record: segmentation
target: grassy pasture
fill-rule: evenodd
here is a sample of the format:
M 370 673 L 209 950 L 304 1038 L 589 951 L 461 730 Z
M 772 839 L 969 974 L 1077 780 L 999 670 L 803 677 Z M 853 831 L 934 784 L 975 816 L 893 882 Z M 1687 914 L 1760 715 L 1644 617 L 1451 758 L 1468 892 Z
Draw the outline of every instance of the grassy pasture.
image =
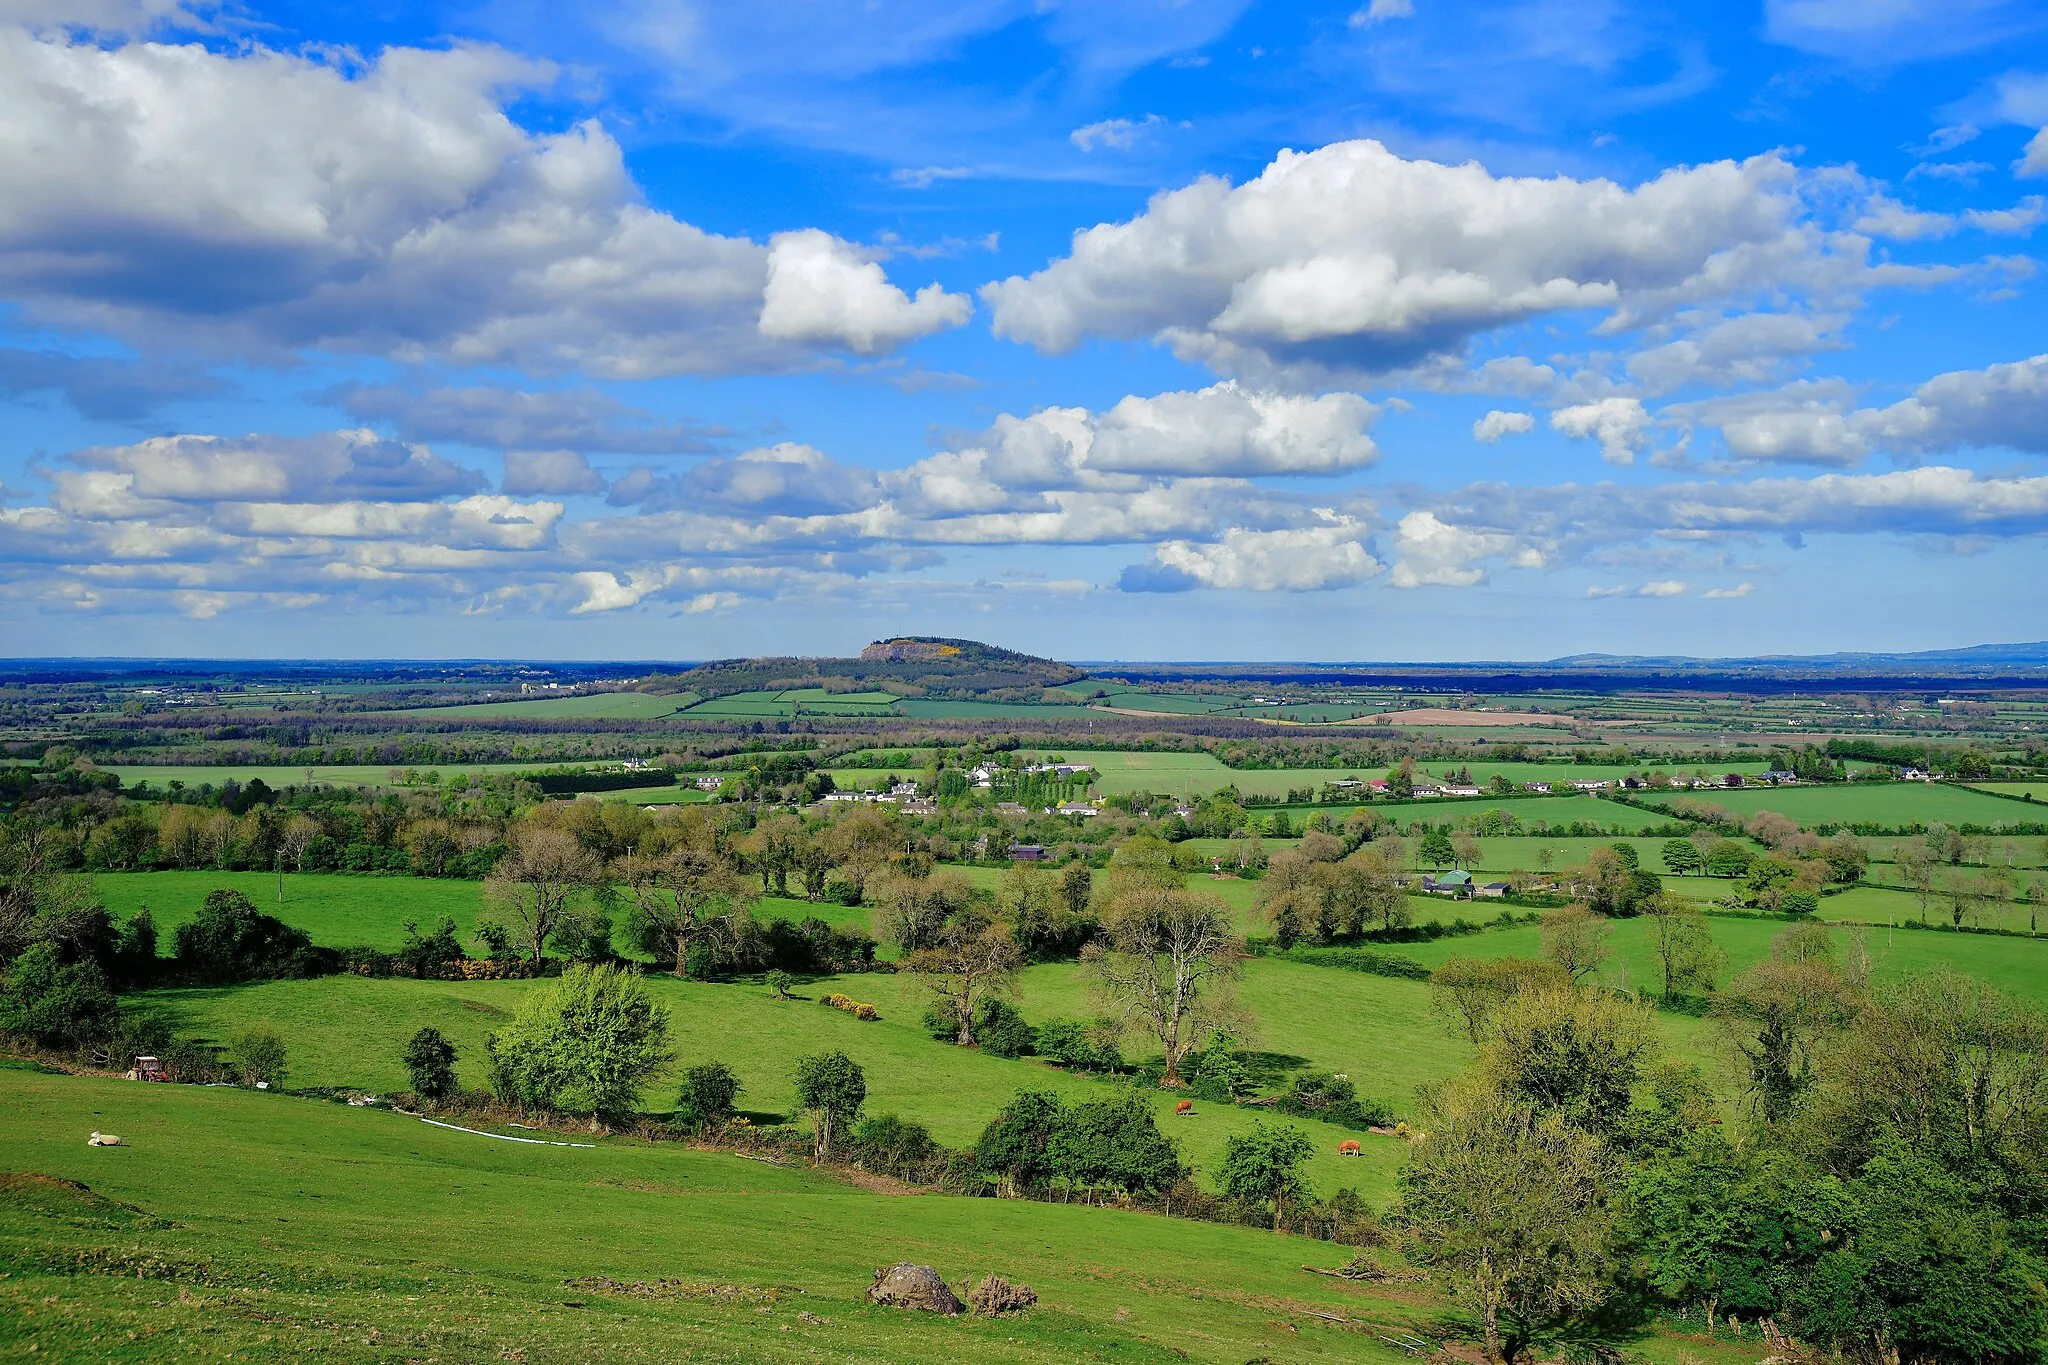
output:
M 401 1115 L 250 1092 L 79 1079 L 0 1070 L 0 1167 L 89 1184 L 91 1194 L 48 1182 L 16 1181 L 0 1189 L 0 1250 L 16 1272 L 0 1282 L 0 1352 L 11 1358 L 143 1362 L 217 1355 L 239 1359 L 648 1360 L 930 1362 L 1237 1361 L 1278 1352 L 1288 1361 L 1397 1360 L 1394 1349 L 1327 1316 L 1424 1324 L 1433 1301 L 1302 1273 L 1301 1264 L 1340 1265 L 1347 1249 L 1257 1231 L 1057 1204 L 871 1194 L 819 1174 L 671 1145 L 602 1138 L 589 1150 L 521 1145 L 431 1127 Z M 903 1259 L 934 1263 L 957 1288 L 992 1269 L 1036 1286 L 1041 1307 L 1024 1319 L 939 1318 L 864 1304 L 872 1267 Z M 207 1263 L 205 1280 L 177 1284 L 104 1273 L 51 1273 L 42 1256 L 112 1241 L 172 1264 Z M 748 1286 L 750 1297 L 609 1298 L 564 1284 L 586 1276 Z M 90 1127 L 123 1133 L 130 1147 L 90 1150 L 80 1136 Z M 1677 1343 L 1645 1343 L 1661 1365 Z M 1747 1357 L 1709 1351 L 1714 1365 Z
M 146 904 L 162 938 L 161 952 L 169 953 L 171 930 L 195 917 L 208 892 L 224 888 L 242 891 L 263 911 L 311 934 L 316 943 L 333 946 L 362 944 L 393 951 L 402 943 L 404 920 L 414 918 L 428 931 L 443 914 L 454 919 L 465 938 L 472 932 L 483 904 L 481 882 L 410 877 L 288 873 L 284 879 L 284 902 L 279 905 L 277 875 L 265 872 L 167 870 L 143 873 L 98 873 L 93 880 L 107 908 L 124 921 Z
M 1903 929 L 1890 933 L 1882 925 L 1861 930 L 1877 980 L 1945 965 L 2041 1006 L 2048 1006 L 2048 941 Z M 1611 940 L 1615 955 L 1600 976 L 1609 984 L 1646 991 L 1661 990 L 1661 976 L 1655 952 L 1653 923 L 1645 918 L 1613 921 Z M 1449 957 L 1539 956 L 1540 932 L 1532 925 L 1477 936 L 1401 946 L 1394 950 L 1435 967 Z M 1731 974 L 1766 956 L 1771 940 L 1788 927 L 1784 921 L 1716 915 L 1709 918 L 1715 940 L 1727 952 Z M 1853 929 L 1837 927 L 1837 945 L 1845 957 L 1851 949 Z M 1659 1018 L 1682 1032 L 1692 1021 L 1667 1015 Z
M 1905 826 L 1919 822 L 1974 823 L 1993 826 L 2044 820 L 2048 813 L 2031 810 L 2025 804 L 1947 784 L 1902 782 L 1827 785 L 1810 787 L 1738 789 L 1700 793 L 1696 798 L 1745 816 L 1761 810 L 1772 810 L 1808 827 L 1825 823 L 1868 823 Z
M 997 1058 L 932 1040 L 920 1024 L 930 996 L 914 979 L 883 973 L 820 979 L 799 989 L 808 998 L 838 991 L 879 1007 L 880 1021 L 862 1022 L 806 999 L 777 1001 L 758 983 L 699 983 L 651 973 L 648 988 L 669 1009 L 683 1064 L 715 1058 L 731 1065 L 745 1085 L 744 1109 L 785 1114 L 795 1105 L 789 1074 L 798 1056 L 842 1048 L 867 1069 L 870 1113 L 894 1113 L 926 1124 L 944 1142 L 969 1145 L 1000 1106 L 1019 1089 L 1053 1089 L 1075 1099 L 1102 1095 L 1106 1082 L 1070 1075 L 1035 1060 Z M 291 1043 L 293 1086 L 353 1085 L 382 1093 L 405 1084 L 397 1052 L 416 1029 L 431 1023 L 458 1045 L 464 1084 L 481 1085 L 483 1035 L 506 1021 L 537 983 L 420 981 L 339 976 L 307 981 L 149 992 L 142 997 L 205 1036 L 223 1038 L 252 1023 L 275 1024 Z M 1378 1202 L 1390 1195 L 1396 1149 L 1390 1143 L 1367 1159 L 1339 1159 L 1335 1147 L 1349 1132 L 1327 1124 L 1291 1119 L 1309 1133 L 1318 1151 L 1310 1170 L 1322 1190 L 1351 1185 Z M 1255 1114 L 1227 1106 L 1202 1106 L 1198 1121 L 1172 1120 L 1173 1095 L 1153 1094 L 1161 1119 L 1198 1169 L 1214 1171 L 1226 1137 L 1248 1129 Z M 1028 1019 L 1063 1013 L 1091 1014 L 1072 965 L 1054 964 L 1028 970 L 1017 998 Z M 1372 995 L 1382 980 L 1290 964 L 1258 963 L 1259 972 L 1313 973 L 1299 983 L 1338 1007 Z M 1308 1058 L 1363 1079 L 1371 1058 L 1325 1043 Z M 1409 1048 L 1387 1096 L 1405 1102 L 1414 1077 L 1425 1077 Z M 674 1078 L 652 1081 L 641 1098 L 646 1110 L 666 1112 L 674 1098 Z
M 2029 781 L 2007 782 L 1982 782 L 1969 784 L 1971 789 L 2006 796 L 2030 797 L 2037 802 L 2048 802 L 2048 776 Z

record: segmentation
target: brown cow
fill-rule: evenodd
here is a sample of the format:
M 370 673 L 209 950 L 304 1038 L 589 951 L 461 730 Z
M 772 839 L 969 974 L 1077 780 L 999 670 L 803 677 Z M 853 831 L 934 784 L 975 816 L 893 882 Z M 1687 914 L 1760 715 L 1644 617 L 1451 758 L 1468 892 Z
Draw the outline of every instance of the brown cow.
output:
M 1348 1156 L 1354 1157 L 1362 1155 L 1361 1144 L 1355 1140 L 1342 1140 L 1338 1146 L 1338 1153 L 1339 1157 Z
M 1194 1107 L 1191 1100 L 1182 1099 L 1176 1103 L 1174 1112 L 1176 1116 L 1193 1116 Z

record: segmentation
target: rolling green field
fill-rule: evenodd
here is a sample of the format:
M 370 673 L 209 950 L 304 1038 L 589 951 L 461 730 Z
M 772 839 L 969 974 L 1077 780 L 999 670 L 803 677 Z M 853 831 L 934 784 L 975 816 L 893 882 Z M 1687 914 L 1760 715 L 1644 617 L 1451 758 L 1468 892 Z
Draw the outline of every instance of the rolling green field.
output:
M 588 719 L 659 719 L 683 710 L 699 699 L 691 693 L 657 695 L 635 692 L 612 692 L 577 696 L 474 703 L 463 705 L 417 708 L 393 713 L 437 718 L 498 717 L 575 720 Z
M 1894 825 L 1934 822 L 1997 825 L 2043 821 L 2044 813 L 2031 810 L 2025 804 L 1947 784 L 1902 782 L 1849 784 L 1807 787 L 1739 789 L 1697 793 L 1695 798 L 1742 815 L 1770 809 L 1808 827 L 1825 823 L 1868 823 Z
M 0 1353 L 8 1358 L 140 1362 L 195 1358 L 585 1362 L 626 1360 L 956 1362 L 1343 1360 L 1398 1360 L 1393 1347 L 1330 1318 L 1426 1325 L 1431 1300 L 1303 1273 L 1301 1265 L 1342 1265 L 1349 1249 L 1244 1229 L 1058 1204 L 868 1193 L 820 1174 L 669 1144 L 598 1138 L 589 1149 L 516 1144 L 432 1127 L 405 1115 L 256 1092 L 80 1079 L 0 1069 L 0 1168 L 48 1178 L 0 1177 Z M 862 1297 L 874 1268 L 907 1259 L 936 1265 L 958 1290 L 992 1270 L 1036 1287 L 1040 1307 L 1022 1319 L 947 1318 L 868 1306 Z M 706 1286 L 702 1291 L 619 1297 L 575 1283 L 593 1278 Z M 82 1135 L 91 1128 L 121 1133 L 124 1148 L 88 1149 Z M 1683 1342 L 1645 1342 L 1659 1365 Z
M 1019 1089 L 1051 1089 L 1075 1099 L 1099 1096 L 1108 1082 L 1070 1075 L 1032 1059 L 999 1059 L 931 1039 L 920 1023 L 930 997 L 912 978 L 877 973 L 817 980 L 799 989 L 805 999 L 778 1001 L 757 982 L 701 983 L 650 973 L 649 991 L 669 1009 L 683 1065 L 714 1059 L 730 1064 L 746 1088 L 743 1109 L 786 1114 L 795 1102 L 789 1074 L 798 1056 L 843 1049 L 867 1070 L 870 1113 L 896 1113 L 927 1125 L 941 1141 L 970 1145 L 997 1109 Z M 147 992 L 142 998 L 202 1036 L 224 1038 L 251 1024 L 269 1023 L 286 1035 L 292 1048 L 291 1086 L 350 1086 L 381 1093 L 404 1086 L 399 1048 L 422 1025 L 439 1028 L 464 1054 L 458 1069 L 467 1085 L 482 1086 L 482 1038 L 509 1017 L 535 983 L 414 981 L 339 976 L 306 981 Z M 1351 1185 L 1379 1204 L 1390 1196 L 1397 1149 L 1394 1143 L 1375 1143 L 1366 1159 L 1338 1159 L 1336 1144 L 1353 1133 L 1330 1124 L 1289 1119 L 1311 1136 L 1317 1152 L 1308 1170 L 1324 1191 Z M 1383 1067 L 1341 1039 L 1303 1055 L 1317 1066 L 1350 1072 L 1361 1088 L 1408 1106 L 1416 1081 L 1441 1078 L 1425 1059 L 1451 1056 L 1442 1045 Z M 1172 1120 L 1173 1094 L 1152 1093 L 1161 1117 L 1199 1170 L 1214 1171 L 1225 1137 L 1248 1129 L 1256 1112 L 1222 1105 L 1199 1105 L 1198 1120 Z M 1288 996 L 1288 978 L 1334 1005 L 1369 1011 L 1378 986 L 1409 985 L 1295 964 L 1258 962 L 1258 986 Z M 1017 1001 L 1029 1019 L 1060 1013 L 1091 1014 L 1071 965 L 1055 964 L 1027 971 Z M 838 991 L 878 1007 L 881 1019 L 865 1023 L 808 999 Z M 673 1104 L 675 1079 L 670 1074 L 650 1082 L 641 1099 L 644 1110 L 663 1113 Z
M 316 943 L 331 946 L 366 945 L 390 951 L 401 945 L 405 919 L 416 919 L 426 931 L 443 915 L 454 919 L 465 938 L 472 933 L 482 905 L 482 882 L 397 876 L 288 873 L 283 880 L 284 900 L 279 904 L 277 875 L 267 872 L 165 870 L 145 873 L 98 873 L 92 879 L 108 909 L 124 921 L 146 904 L 160 933 L 163 953 L 169 954 L 171 932 L 196 916 L 208 892 L 223 888 L 241 891 L 263 911 L 311 934 Z
M 1880 979 L 1945 965 L 2041 1006 L 2048 1006 L 2048 941 L 1900 928 L 1889 933 L 1882 924 L 1860 930 L 1872 963 L 1872 977 Z M 1662 990 L 1654 945 L 1654 924 L 1645 918 L 1612 921 L 1613 958 L 1599 976 L 1610 985 L 1645 991 Z M 1489 932 L 1485 935 L 1400 946 L 1396 951 L 1434 966 L 1451 957 L 1539 956 L 1539 932 L 1533 925 Z M 1770 941 L 1788 927 L 1782 920 L 1710 915 L 1713 938 L 1728 953 L 1730 974 L 1740 970 L 1767 954 Z M 1836 926 L 1837 949 L 1847 958 L 1856 930 Z M 1659 1021 L 1682 1032 L 1695 1021 L 1664 1014 Z
M 1971 789 L 2007 796 L 2030 797 L 2037 802 L 2048 802 L 2048 777 L 2032 781 L 2006 782 L 1981 782 L 1968 784 Z

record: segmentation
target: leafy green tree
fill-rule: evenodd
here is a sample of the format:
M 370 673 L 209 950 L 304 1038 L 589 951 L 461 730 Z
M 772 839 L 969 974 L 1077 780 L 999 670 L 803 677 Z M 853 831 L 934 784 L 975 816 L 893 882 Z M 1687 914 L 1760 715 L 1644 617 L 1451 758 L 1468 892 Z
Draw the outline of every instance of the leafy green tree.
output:
M 431 1100 L 444 1099 L 457 1088 L 454 1067 L 458 1050 L 435 1028 L 423 1027 L 414 1034 L 402 1051 L 400 1059 L 407 1071 L 413 1092 Z
M 1079 1189 L 1106 1187 L 1130 1193 L 1161 1190 L 1184 1176 L 1186 1170 L 1172 1141 L 1159 1131 L 1151 1104 L 1135 1090 L 1125 1089 L 1113 1097 L 1074 1105 L 1067 1110 L 1050 1143 L 1048 1157 L 1055 1175 Z
M 1180 1085 L 1179 1063 L 1205 1033 L 1239 1020 L 1234 991 L 1243 958 L 1243 945 L 1232 930 L 1232 914 L 1220 900 L 1140 880 L 1121 883 L 1113 892 L 1104 916 L 1102 938 L 1090 944 L 1083 961 L 1091 968 L 1097 989 L 1128 1024 L 1158 1043 L 1163 1056 L 1162 1088 Z
M 2038 1361 L 2048 1338 L 2048 1266 L 2022 1243 L 1971 1183 L 1912 1153 L 1902 1141 L 1886 1139 L 1855 1184 L 1863 1210 L 1852 1233 L 1821 1261 L 1791 1298 L 1799 1334 L 1826 1347 L 1869 1358 L 1896 1351 L 1900 1359 L 1933 1362 Z
M 275 1029 L 267 1026 L 257 1026 L 240 1031 L 229 1040 L 229 1051 L 234 1061 L 241 1084 L 248 1087 L 281 1088 L 286 1075 L 288 1055 L 285 1041 Z
M 1648 1007 L 1611 994 L 1536 990 L 1518 995 L 1498 1009 L 1481 1055 L 1481 1068 L 1507 1096 L 1604 1138 L 1621 1133 L 1636 1089 L 1656 1052 L 1656 1029 Z
M 790 989 L 793 983 L 793 978 L 789 972 L 781 969 L 772 969 L 766 974 L 765 983 L 777 999 L 785 1000 L 790 998 Z
M 1830 1048 L 1802 1129 L 1805 1140 L 1838 1171 L 1852 1172 L 1874 1157 L 1891 1137 L 1957 1175 L 1985 1181 L 2015 1216 L 2028 1216 L 2041 1187 L 2039 1172 L 2048 1169 L 2048 1015 L 1981 981 L 1946 969 L 1886 983 L 1875 990 L 1849 1028 Z
M 0 980 L 0 1031 L 29 1038 L 47 1046 L 82 1046 L 105 1034 L 114 1024 L 119 1006 L 98 963 L 90 960 L 65 964 L 57 944 L 47 940 L 31 945 L 14 960 Z
M 1307 1135 L 1291 1125 L 1256 1122 L 1248 1133 L 1227 1138 L 1218 1177 L 1228 1196 L 1272 1203 L 1275 1233 L 1281 1231 L 1285 1204 L 1289 1200 L 1314 1199 L 1313 1190 L 1301 1173 L 1301 1167 L 1313 1155 L 1314 1147 Z
M 311 969 L 311 936 L 262 912 L 240 891 L 221 889 L 208 893 L 197 916 L 175 930 L 175 959 L 178 975 L 197 984 L 230 984 L 255 980 L 306 976 Z
M 1733 839 L 1721 838 L 1710 844 L 1704 855 L 1704 869 L 1707 875 L 1726 878 L 1740 878 L 1746 875 L 1755 855 L 1743 844 Z
M 1439 869 L 1451 865 L 1456 859 L 1456 848 L 1450 835 L 1444 831 L 1432 829 L 1425 835 L 1419 846 L 1418 857 L 1423 864 Z
M 1564 971 L 1575 983 L 1598 970 L 1611 956 L 1611 926 L 1606 917 L 1593 913 L 1583 906 L 1569 906 L 1545 915 L 1539 933 L 1544 956 Z
M 812 1115 L 814 1130 L 814 1155 L 823 1161 L 832 1155 L 835 1134 L 851 1125 L 864 1105 L 867 1093 L 865 1073 L 859 1065 L 842 1051 L 803 1057 L 797 1062 L 794 1079 L 798 1103 Z
M 956 1046 L 974 1047 L 981 1006 L 1009 989 L 1024 961 L 1010 928 L 972 910 L 956 915 L 939 927 L 929 945 L 908 954 L 902 965 L 938 997 L 942 1013 L 954 1022 Z
M 1715 999 L 1713 1010 L 1743 1067 L 1747 1101 L 1768 1125 L 1789 1119 L 1812 1082 L 1823 1050 L 1853 1021 L 1859 1002 L 1853 988 L 1843 979 L 1832 958 L 1826 929 L 1809 925 L 1788 930 L 1773 941 L 1771 955 L 1735 977 Z
M 1401 1196 L 1392 1218 L 1415 1259 L 1444 1275 L 1453 1296 L 1479 1317 L 1488 1358 L 1509 1365 L 1524 1353 L 1535 1329 L 1551 1321 L 1599 1309 L 1611 1293 L 1613 1213 L 1607 1199 L 1615 1174 L 1601 1140 L 1554 1113 L 1539 1113 L 1521 1100 L 1484 1085 L 1455 1086 L 1438 1096 L 1428 1138 L 1415 1144 L 1400 1178 Z
M 1053 1178 L 1051 1147 L 1065 1117 L 1065 1107 L 1059 1096 L 1051 1092 L 1020 1091 L 987 1125 L 975 1147 L 976 1171 L 996 1181 L 999 1195 L 1013 1197 L 1023 1190 L 1039 1186 Z
M 1529 989 L 1569 989 L 1571 977 L 1552 961 L 1512 958 L 1486 960 L 1452 956 L 1430 974 L 1431 1008 L 1454 1033 L 1462 1032 L 1475 1047 L 1485 1037 L 1493 1014 L 1503 1003 Z
M 1800 1284 L 1830 1247 L 1838 1245 L 1861 1211 L 1851 1189 L 1838 1178 L 1806 1167 L 1784 1151 L 1769 1147 L 1737 1147 L 1712 1130 L 1695 1130 L 1680 1150 L 1641 1165 L 1630 1174 L 1623 1239 L 1650 1285 L 1677 1305 L 1699 1307 L 1709 1328 L 1721 1313 L 1751 1317 L 1782 1314 L 1787 1290 Z
M 1669 1002 L 1682 992 L 1712 992 L 1726 961 L 1726 954 L 1715 942 L 1707 919 L 1693 904 L 1659 896 L 1647 906 L 1653 928 L 1654 942 L 1663 977 L 1665 998 Z
M 405 936 L 396 957 L 411 975 L 424 979 L 440 977 L 454 964 L 466 960 L 466 955 L 461 946 L 455 921 L 443 915 L 432 933 L 423 936 L 419 931 L 417 920 L 408 918 L 404 923 Z
M 627 891 L 632 903 L 628 932 L 641 947 L 672 961 L 675 976 L 688 975 L 693 949 L 718 932 L 747 901 L 745 883 L 732 859 L 716 849 L 680 848 L 660 857 L 642 858 L 631 863 Z M 779 870 L 786 881 L 786 867 Z
M 575 964 L 559 978 L 529 995 L 504 1033 L 491 1035 L 486 1042 L 497 1075 L 514 1100 L 543 1109 L 594 1116 L 592 1120 L 629 1115 L 644 1081 L 671 1060 L 668 1011 L 653 1000 L 636 974 L 613 964 Z
M 1703 866 L 1703 860 L 1699 852 L 1688 839 L 1674 838 L 1664 842 L 1660 850 L 1664 865 L 1674 874 L 1685 875 L 1697 872 Z
M 701 1132 L 720 1128 L 734 1116 L 736 1100 L 743 1088 L 730 1068 L 721 1061 L 709 1061 L 688 1068 L 684 1074 L 673 1118 L 676 1124 L 696 1129 Z

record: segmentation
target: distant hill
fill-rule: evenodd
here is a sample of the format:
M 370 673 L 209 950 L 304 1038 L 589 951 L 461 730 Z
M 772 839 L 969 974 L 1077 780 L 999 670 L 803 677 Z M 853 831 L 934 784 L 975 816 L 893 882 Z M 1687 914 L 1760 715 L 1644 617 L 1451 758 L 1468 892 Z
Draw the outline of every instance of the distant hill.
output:
M 874 642 L 856 658 L 769 657 L 710 661 L 679 673 L 650 675 L 639 684 L 644 691 L 693 691 L 708 696 L 793 688 L 823 688 L 831 692 L 890 691 L 901 695 L 1037 701 L 1047 688 L 1087 678 L 1086 671 L 1065 663 L 1008 650 L 972 640 L 906 636 Z

